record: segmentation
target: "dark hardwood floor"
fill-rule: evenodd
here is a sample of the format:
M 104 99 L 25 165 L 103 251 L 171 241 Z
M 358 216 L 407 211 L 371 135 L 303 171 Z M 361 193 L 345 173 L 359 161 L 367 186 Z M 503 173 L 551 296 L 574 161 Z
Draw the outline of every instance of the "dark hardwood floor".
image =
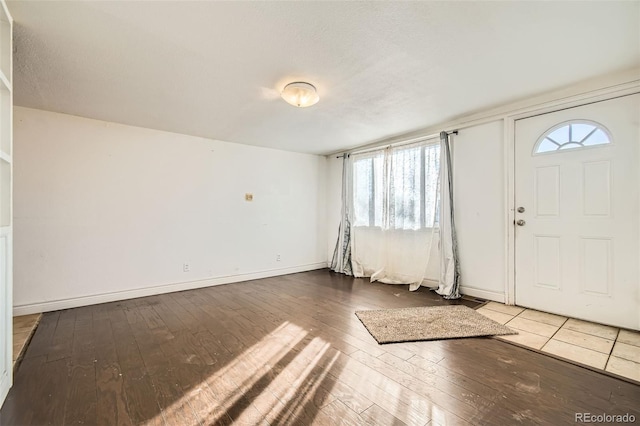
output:
M 379 285 L 322 270 L 285 276 L 53 312 L 44 315 L 14 379 L 14 385 L 0 413 L 1 425 L 131 424 L 204 425 L 215 424 L 442 425 L 574 424 L 574 413 L 631 414 L 640 420 L 640 386 L 489 338 L 378 345 L 354 315 L 355 310 L 449 304 L 427 289 L 409 293 L 406 286 Z

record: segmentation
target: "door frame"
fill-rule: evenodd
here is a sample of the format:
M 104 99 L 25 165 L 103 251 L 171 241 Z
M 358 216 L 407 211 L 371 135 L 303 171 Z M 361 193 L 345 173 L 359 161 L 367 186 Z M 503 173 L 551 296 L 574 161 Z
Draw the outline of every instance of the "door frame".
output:
M 613 99 L 640 93 L 640 81 L 636 80 L 630 83 L 617 85 L 549 102 L 524 110 L 520 110 L 504 116 L 504 136 L 505 180 L 506 184 L 505 191 L 505 210 L 507 214 L 507 219 L 505 225 L 505 235 L 507 251 L 505 297 L 504 304 L 515 305 L 516 277 L 515 264 L 516 260 L 515 245 L 515 169 L 515 127 L 516 121 L 541 115 Z

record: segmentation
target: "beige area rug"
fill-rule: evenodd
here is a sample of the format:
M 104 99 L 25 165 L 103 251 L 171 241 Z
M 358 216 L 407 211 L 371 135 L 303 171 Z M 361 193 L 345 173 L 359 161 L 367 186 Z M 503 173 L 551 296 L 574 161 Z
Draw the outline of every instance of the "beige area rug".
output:
M 379 344 L 401 342 L 448 339 L 470 337 L 519 334 L 517 332 L 476 312 L 475 310 L 463 305 L 449 305 L 436 307 L 417 307 L 394 309 L 359 311 L 355 313 L 366 328 Z

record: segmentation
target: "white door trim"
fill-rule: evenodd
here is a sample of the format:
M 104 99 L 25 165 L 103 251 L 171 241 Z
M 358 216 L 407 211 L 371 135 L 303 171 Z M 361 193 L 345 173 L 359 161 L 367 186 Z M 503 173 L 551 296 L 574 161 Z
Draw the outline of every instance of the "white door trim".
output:
M 508 305 L 515 305 L 515 299 L 515 230 L 514 226 L 515 218 L 515 119 L 511 117 L 505 117 L 504 122 L 504 137 L 505 165 L 504 169 L 505 177 L 505 211 L 507 212 L 505 225 L 506 251 L 507 258 L 506 261 L 505 298 L 504 303 Z
M 507 253 L 505 288 L 505 303 L 509 305 L 515 305 L 516 275 L 515 264 L 516 260 L 515 253 L 515 230 L 514 226 L 515 214 L 515 121 L 571 108 L 640 93 L 640 81 L 635 81 L 630 83 L 606 88 L 586 93 L 566 99 L 558 100 L 523 111 L 515 112 L 504 117 L 505 165 L 505 175 L 506 179 L 505 192 L 507 219 L 505 226 Z

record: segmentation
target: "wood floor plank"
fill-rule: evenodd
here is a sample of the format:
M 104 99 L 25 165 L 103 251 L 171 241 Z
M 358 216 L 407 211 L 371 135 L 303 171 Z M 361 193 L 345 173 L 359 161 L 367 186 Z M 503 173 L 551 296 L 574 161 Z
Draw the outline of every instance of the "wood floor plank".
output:
M 34 410 L 32 420 L 33 424 L 54 424 L 52 425 L 64 424 L 65 409 L 69 386 L 70 379 L 69 370 L 70 365 L 68 358 L 61 358 L 55 360 L 42 363 L 39 367 L 37 371 L 38 376 L 40 377 L 35 388 L 31 388 L 29 397 L 32 401 L 37 401 L 42 405 L 40 410 Z
M 32 410 L 32 394 L 41 387 L 42 374 L 45 370 L 41 367 L 46 361 L 46 354 L 41 354 L 37 356 L 25 357 L 20 368 L 14 378 L 14 384 L 8 395 L 0 412 L 0 424 L 5 425 L 30 425 L 34 424 L 33 419 L 36 410 Z
M 126 318 L 126 313 L 122 311 L 123 318 L 116 318 L 115 315 L 111 323 L 111 327 L 115 349 L 118 357 L 118 363 L 123 373 L 132 370 L 138 370 L 144 367 L 144 363 L 134 336 L 129 323 Z
M 374 403 L 373 405 L 363 412 L 360 415 L 364 423 L 368 425 L 379 425 L 381 424 L 389 426 L 403 426 L 406 424 L 400 420 L 383 409 Z
M 370 336 L 360 325 L 359 320 L 355 317 L 353 309 L 344 309 L 333 303 L 329 303 L 324 299 L 315 299 L 309 298 L 306 303 L 282 292 L 276 292 L 274 295 L 278 297 L 269 299 L 271 304 L 278 308 L 287 311 L 294 311 L 297 315 L 297 319 L 309 316 L 312 321 L 315 321 L 316 327 L 331 330 L 337 330 L 341 333 L 351 337 L 350 343 L 359 349 L 365 350 L 370 353 L 376 356 L 386 352 L 392 353 L 406 360 L 414 354 L 397 345 L 387 345 L 383 347 L 378 345 L 371 341 Z M 336 308 L 343 316 L 337 316 L 332 313 Z M 309 306 L 315 308 L 310 311 Z
M 117 424 L 120 425 L 132 425 L 133 421 L 130 416 L 127 404 L 122 374 L 117 362 L 113 361 L 109 362 L 99 361 L 96 366 L 96 398 L 97 402 L 96 407 L 96 423 L 103 425 Z
M 71 355 L 75 322 L 77 311 L 73 309 L 61 311 L 51 343 L 51 346 L 47 353 L 47 361 L 53 361 L 68 357 Z
M 572 424 L 574 412 L 628 413 L 640 418 L 640 386 L 490 338 L 484 338 L 377 345 L 354 314 L 355 310 L 477 303 L 470 300 L 447 301 L 425 288 L 410 293 L 405 286 L 384 285 L 321 270 L 109 303 L 44 314 L 15 377 L 14 384 L 0 412 L 0 425 L 81 424 L 117 425 L 275 424 L 279 425 L 336 424 L 406 425 Z
M 173 333 L 181 331 L 185 329 L 185 323 L 181 320 L 179 316 L 174 313 L 166 304 L 166 302 L 173 303 L 171 299 L 166 295 L 155 296 L 159 302 L 152 305 L 152 309 L 155 311 L 165 324 L 168 330 Z
M 272 315 L 271 318 L 275 318 L 275 322 L 281 324 L 287 322 L 293 322 L 297 325 L 315 331 L 316 335 L 331 343 L 335 347 L 346 353 L 352 353 L 358 350 L 360 346 L 365 345 L 372 352 L 380 356 L 385 351 L 370 343 L 359 341 L 348 336 L 344 336 L 339 330 L 335 330 L 319 321 L 313 319 L 305 313 L 300 313 L 296 307 L 291 307 L 287 310 L 284 310 L 285 306 L 275 301 L 265 302 L 256 296 L 251 295 L 251 303 L 263 307 L 266 311 L 270 311 Z M 292 315 L 296 315 L 294 320 Z
M 65 412 L 65 424 L 95 424 L 97 421 L 97 409 L 96 390 L 97 392 L 95 365 L 92 361 L 88 361 L 76 362 L 72 361 L 70 368 L 70 379 Z
M 399 369 L 393 368 L 392 364 L 383 361 L 379 358 L 373 357 L 363 352 L 359 352 L 351 355 L 352 358 L 359 361 L 364 365 L 377 371 L 395 382 L 416 393 L 426 398 L 433 403 L 434 409 L 446 416 L 446 420 L 450 422 L 452 417 L 459 417 L 473 424 L 477 413 L 487 407 L 492 407 L 493 405 L 490 401 L 486 400 L 478 395 L 474 395 L 469 398 L 460 397 L 459 393 L 455 391 L 445 392 L 438 387 L 424 382 L 418 378 Z
M 176 378 L 172 370 L 167 369 L 163 371 L 158 370 L 149 376 L 152 387 L 157 401 L 162 411 L 163 416 L 168 425 L 181 424 L 196 425 L 201 422 L 192 409 L 188 398 L 176 382 Z
M 330 426 L 334 425 L 359 426 L 366 422 L 357 414 L 352 411 L 339 400 L 334 402 L 323 408 L 317 417 L 311 424 L 323 425 Z
M 244 399 L 240 399 L 226 410 L 230 413 L 234 412 L 236 406 L 248 399 L 253 401 L 252 405 L 267 421 L 279 423 L 285 418 L 290 417 L 291 413 L 285 404 L 290 402 L 290 399 L 280 400 L 284 395 L 289 393 L 290 387 L 277 390 L 271 389 L 274 385 L 275 379 L 278 375 L 274 366 L 267 367 L 255 358 L 260 351 L 263 335 L 255 336 L 255 328 L 252 324 L 246 323 L 246 330 L 252 330 L 249 334 L 244 333 L 239 340 L 233 333 L 233 329 L 237 328 L 239 320 L 244 319 L 235 313 L 229 314 L 225 320 L 218 323 L 216 329 L 219 339 L 211 343 L 214 355 L 219 356 L 221 352 L 231 354 L 244 348 L 242 355 L 234 360 L 234 367 L 225 373 L 239 388 L 243 389 Z M 202 309 L 204 314 L 209 314 L 215 317 L 215 313 L 204 311 L 202 305 L 194 305 L 190 307 L 194 313 Z M 303 412 L 297 420 L 304 420 Z M 216 387 L 220 385 L 213 382 L 212 387 Z M 229 320 L 231 316 L 237 321 Z
M 476 387 L 477 391 L 472 389 L 468 382 L 464 382 L 460 384 L 455 380 L 447 380 L 440 377 L 411 363 L 408 363 L 390 354 L 386 354 L 377 358 L 387 364 L 383 368 L 391 370 L 391 369 L 405 373 L 423 383 L 429 388 L 438 390 L 448 396 L 473 407 L 476 412 L 480 412 L 493 411 L 497 414 L 502 414 L 506 417 L 501 421 L 511 420 L 515 412 L 509 412 L 509 410 L 494 411 L 495 402 L 501 395 L 496 391 L 480 384 Z M 475 416 L 468 420 L 473 421 Z
M 38 357 L 42 355 L 47 355 L 50 350 L 51 352 L 51 343 L 53 339 L 55 330 L 61 311 L 44 313 L 39 323 L 29 344 L 29 351 L 25 352 L 23 360 L 29 357 Z
M 223 406 L 223 403 L 220 399 L 209 387 L 206 383 L 202 383 L 189 390 L 186 395 L 191 406 L 196 416 L 202 425 L 211 425 L 215 424 L 220 426 L 233 424 L 233 420 L 229 416 Z
M 124 380 L 122 376 L 122 370 L 119 364 L 110 321 L 107 316 L 100 315 L 104 312 L 109 312 L 105 309 L 96 311 L 99 315 L 94 315 L 94 335 L 100 338 L 95 340 L 96 370 L 96 423 L 102 425 L 116 424 L 121 425 L 129 425 L 134 424 L 129 415 L 124 388 Z
M 245 425 L 266 423 L 257 408 L 253 405 L 252 400 L 246 397 L 243 392 L 243 388 L 239 384 L 233 380 L 232 376 L 222 375 L 208 381 L 208 385 L 212 390 L 214 394 L 222 395 L 224 413 L 230 417 L 235 424 L 241 424 Z
M 142 367 L 138 369 L 130 370 L 123 373 L 123 387 L 126 397 L 127 407 L 129 415 L 134 424 L 154 423 L 165 424 L 162 414 L 160 406 L 155 396 L 154 390 L 148 375 Z

